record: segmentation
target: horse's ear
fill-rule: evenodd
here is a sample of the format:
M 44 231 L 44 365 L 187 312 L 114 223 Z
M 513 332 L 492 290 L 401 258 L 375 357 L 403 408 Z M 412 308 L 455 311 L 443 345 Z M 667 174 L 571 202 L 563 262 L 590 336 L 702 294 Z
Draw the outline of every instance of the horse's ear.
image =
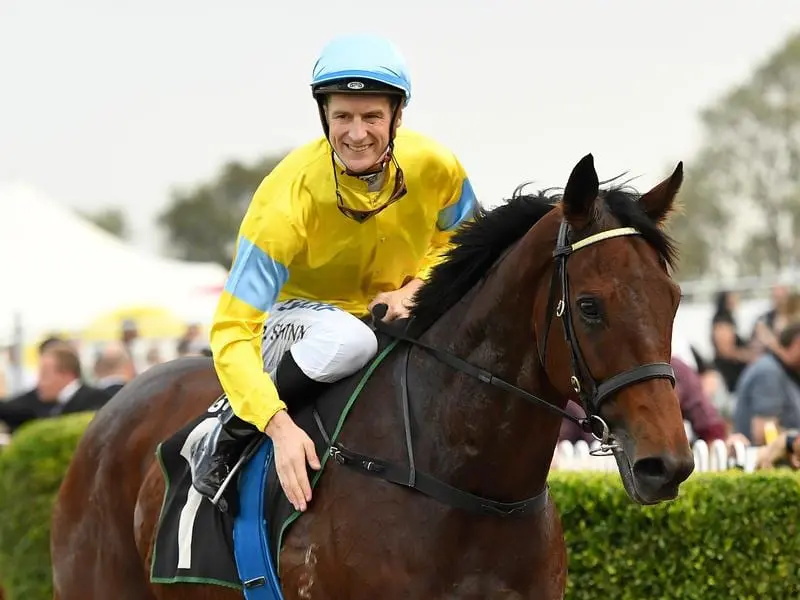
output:
M 588 154 L 576 164 L 571 173 L 565 188 L 562 202 L 564 217 L 571 226 L 579 230 L 592 222 L 595 212 L 595 204 L 599 190 L 599 180 L 594 165 L 592 154 Z
M 683 179 L 683 165 L 680 161 L 675 170 L 671 176 L 663 181 L 641 196 L 639 202 L 649 217 L 659 224 L 663 223 L 668 216 L 672 211 L 675 198 L 681 186 Z

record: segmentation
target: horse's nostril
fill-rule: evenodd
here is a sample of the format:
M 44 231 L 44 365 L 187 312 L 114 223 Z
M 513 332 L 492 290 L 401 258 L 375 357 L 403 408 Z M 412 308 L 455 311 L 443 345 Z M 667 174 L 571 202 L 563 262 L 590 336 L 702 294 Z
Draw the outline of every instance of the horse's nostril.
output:
M 638 483 L 654 491 L 673 487 L 679 484 L 689 477 L 695 467 L 691 454 L 685 459 L 667 454 L 647 457 L 637 460 L 633 466 L 633 474 Z
M 662 457 L 650 457 L 637 460 L 633 468 L 634 474 L 637 479 L 646 479 L 656 483 L 663 483 L 668 481 L 671 477 L 670 469 Z

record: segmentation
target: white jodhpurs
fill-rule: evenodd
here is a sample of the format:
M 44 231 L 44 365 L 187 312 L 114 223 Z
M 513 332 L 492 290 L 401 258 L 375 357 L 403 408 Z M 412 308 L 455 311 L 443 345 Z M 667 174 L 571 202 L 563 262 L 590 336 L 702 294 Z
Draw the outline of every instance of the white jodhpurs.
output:
M 366 365 L 377 354 L 377 339 L 368 325 L 354 316 L 332 305 L 300 299 L 291 299 L 274 305 L 265 324 L 262 348 L 265 369 L 274 380 L 276 371 L 285 353 L 289 351 L 298 367 L 312 380 L 323 383 L 331 383 L 353 374 Z

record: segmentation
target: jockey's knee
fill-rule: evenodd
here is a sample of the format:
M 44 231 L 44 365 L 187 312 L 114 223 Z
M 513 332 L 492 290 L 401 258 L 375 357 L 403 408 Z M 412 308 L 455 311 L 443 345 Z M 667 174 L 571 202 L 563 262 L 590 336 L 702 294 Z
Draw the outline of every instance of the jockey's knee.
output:
M 347 339 L 343 340 L 342 351 L 351 367 L 353 373 L 362 368 L 376 355 L 378 348 L 378 342 L 375 334 L 371 328 L 363 322 L 353 317 L 354 322 Z
M 368 325 L 350 314 L 342 312 L 337 314 L 337 318 L 328 319 L 323 327 L 319 328 L 301 342 L 292 347 L 291 351 L 298 365 L 308 377 L 320 382 L 330 383 L 353 374 L 362 368 L 376 355 L 378 347 L 377 338 Z

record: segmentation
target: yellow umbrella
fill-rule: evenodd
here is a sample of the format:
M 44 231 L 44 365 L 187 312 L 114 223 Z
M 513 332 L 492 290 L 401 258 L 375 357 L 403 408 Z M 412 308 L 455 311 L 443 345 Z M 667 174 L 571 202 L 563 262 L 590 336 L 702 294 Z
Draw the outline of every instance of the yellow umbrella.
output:
M 135 306 L 117 310 L 102 316 L 97 319 L 81 332 L 78 336 L 82 342 L 106 342 L 120 339 L 125 321 L 131 321 L 135 323 L 140 337 L 145 339 L 168 338 L 177 338 L 184 334 L 187 324 L 167 310 L 159 307 L 147 306 Z

